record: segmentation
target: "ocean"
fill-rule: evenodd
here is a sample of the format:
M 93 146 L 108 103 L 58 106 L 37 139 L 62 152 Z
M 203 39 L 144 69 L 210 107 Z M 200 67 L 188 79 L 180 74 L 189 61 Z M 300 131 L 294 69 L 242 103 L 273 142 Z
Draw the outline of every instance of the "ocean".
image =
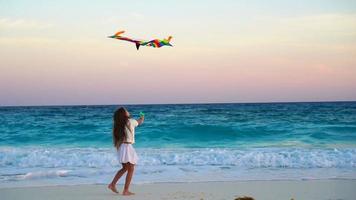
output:
M 170 182 L 276 180 L 343 179 L 356 179 L 356 102 L 325 102 L 321 103 L 252 103 L 218 104 L 136 105 L 125 105 L 133 117 L 137 118 L 140 111 L 145 112 L 145 123 L 136 128 L 136 141 L 134 145 L 139 157 L 133 181 L 137 184 L 145 183 Z M 112 144 L 112 115 L 119 105 L 105 105 L 103 106 L 56 106 L 0 107 L 0 187 L 86 184 L 108 184 L 120 166 L 116 158 L 116 151 Z

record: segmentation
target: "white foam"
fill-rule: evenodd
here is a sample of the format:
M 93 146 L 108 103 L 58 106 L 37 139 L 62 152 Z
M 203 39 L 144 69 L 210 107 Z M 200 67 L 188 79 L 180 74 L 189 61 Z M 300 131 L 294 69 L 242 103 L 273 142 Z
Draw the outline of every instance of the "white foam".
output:
M 140 160 L 139 165 L 152 166 L 179 165 L 206 166 L 227 165 L 245 168 L 338 168 L 356 168 L 356 149 L 352 148 L 340 149 L 330 149 L 264 148 L 238 149 L 207 148 L 201 149 L 137 149 Z M 119 164 L 116 159 L 116 154 L 114 149 L 108 148 L 0 148 L 0 168 L 11 167 L 20 167 L 24 168 L 37 167 L 51 168 L 70 167 L 99 168 L 115 166 Z
M 41 171 L 29 172 L 23 175 L 19 175 L 18 178 L 21 179 L 29 179 L 46 178 L 64 177 L 65 177 L 69 175 L 70 170 L 52 170 L 48 171 Z
M 183 149 L 160 149 L 138 148 L 139 161 L 136 172 L 138 176 L 134 179 L 138 182 L 199 181 L 241 180 L 302 179 L 324 179 L 333 178 L 356 179 L 356 148 L 326 149 L 280 148 L 261 148 L 239 149 L 215 148 Z M 48 148 L 40 147 L 26 148 L 0 147 L 0 186 L 15 181 L 39 181 L 69 184 L 78 183 L 107 183 L 120 166 L 116 158 L 115 148 Z

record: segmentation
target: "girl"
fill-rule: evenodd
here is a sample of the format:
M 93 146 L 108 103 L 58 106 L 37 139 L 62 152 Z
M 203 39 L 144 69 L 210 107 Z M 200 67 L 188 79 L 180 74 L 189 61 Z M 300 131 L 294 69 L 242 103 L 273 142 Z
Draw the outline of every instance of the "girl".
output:
M 112 181 L 107 187 L 115 193 L 120 193 L 116 189 L 116 184 L 123 174 L 127 172 L 124 189 L 122 193 L 124 195 L 131 195 L 135 194 L 131 192 L 129 190 L 130 183 L 134 172 L 134 167 L 137 162 L 138 158 L 135 150 L 132 145 L 135 141 L 135 127 L 142 124 L 144 120 L 144 116 L 143 115 L 137 120 L 131 118 L 129 112 L 125 108 L 121 107 L 114 112 L 113 141 L 114 145 L 117 149 L 118 157 L 119 162 L 122 164 L 122 168 L 118 171 Z

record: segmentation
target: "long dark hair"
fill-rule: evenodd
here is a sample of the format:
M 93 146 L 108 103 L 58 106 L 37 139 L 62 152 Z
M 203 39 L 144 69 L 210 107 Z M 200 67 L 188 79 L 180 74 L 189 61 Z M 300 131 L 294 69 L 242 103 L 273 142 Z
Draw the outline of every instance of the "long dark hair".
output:
M 126 132 L 125 130 L 128 124 L 129 118 L 129 117 L 125 108 L 123 107 L 121 107 L 115 111 L 113 118 L 114 123 L 113 128 L 113 142 L 115 147 L 118 148 L 120 148 L 119 147 L 126 137 Z

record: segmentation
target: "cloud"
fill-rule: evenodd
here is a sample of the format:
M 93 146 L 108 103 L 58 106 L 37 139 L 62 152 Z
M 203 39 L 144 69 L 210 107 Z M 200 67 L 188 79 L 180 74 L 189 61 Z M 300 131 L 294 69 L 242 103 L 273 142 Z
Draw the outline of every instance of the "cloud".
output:
M 23 46 L 24 45 L 38 46 L 49 45 L 56 45 L 60 44 L 60 41 L 51 38 L 37 37 L 0 37 L 0 44 L 5 46 L 6 45 L 10 46 L 19 45 Z
M 140 21 L 145 19 L 145 15 L 139 12 L 134 11 L 126 14 L 122 14 L 114 16 L 111 16 L 103 19 L 103 22 L 107 24 L 121 24 L 125 22 Z
M 34 29 L 45 29 L 53 27 L 53 24 L 38 21 L 34 20 L 24 19 L 14 19 L 4 18 L 0 18 L 0 29 L 7 29 L 11 30 L 16 29 L 16 30 Z
M 145 16 L 141 13 L 137 12 L 131 12 L 130 15 L 132 18 L 139 20 L 144 19 Z
M 248 25 L 242 25 L 242 27 L 238 27 L 239 32 L 235 35 L 231 35 L 232 40 L 231 45 L 237 45 L 247 47 L 251 47 L 253 52 L 258 47 L 263 47 L 273 49 L 271 50 L 283 49 L 287 47 L 298 48 L 303 48 L 308 51 L 314 51 L 318 49 L 323 51 L 327 48 L 338 49 L 342 51 L 351 50 L 355 50 L 356 40 L 356 14 L 324 14 L 320 15 L 298 16 L 291 17 L 259 16 L 252 19 Z

